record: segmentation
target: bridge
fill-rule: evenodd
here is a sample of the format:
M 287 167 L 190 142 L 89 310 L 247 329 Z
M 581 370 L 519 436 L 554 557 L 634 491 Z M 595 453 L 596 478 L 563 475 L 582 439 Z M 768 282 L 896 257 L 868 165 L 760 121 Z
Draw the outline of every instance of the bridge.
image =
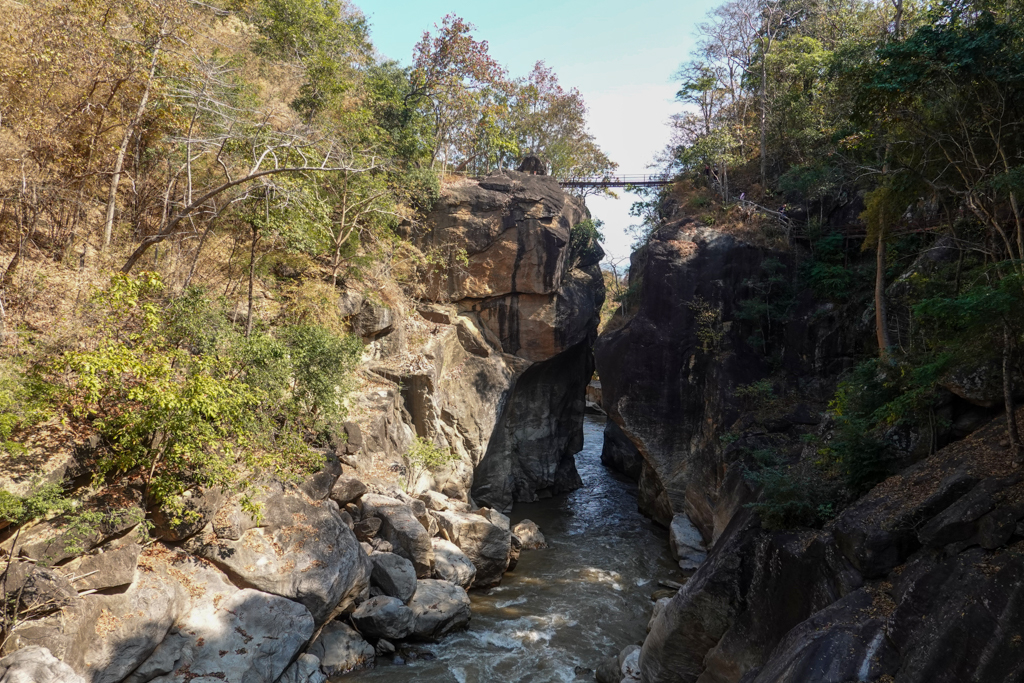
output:
M 662 186 L 674 183 L 674 177 L 669 174 L 624 174 L 622 175 L 609 175 L 598 177 L 580 178 L 560 181 L 560 185 L 564 188 L 580 188 L 597 187 L 602 188 L 636 186 Z

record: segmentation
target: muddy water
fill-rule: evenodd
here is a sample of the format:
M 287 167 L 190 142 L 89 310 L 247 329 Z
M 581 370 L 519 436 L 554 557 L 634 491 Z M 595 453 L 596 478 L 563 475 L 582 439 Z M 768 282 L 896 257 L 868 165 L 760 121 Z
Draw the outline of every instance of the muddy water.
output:
M 375 670 L 350 674 L 338 680 L 358 682 L 415 683 L 508 683 L 527 681 L 534 683 L 593 680 L 593 673 L 576 672 L 577 667 L 594 669 L 605 656 L 643 638 L 652 607 L 649 594 L 658 589 L 658 579 L 680 579 L 667 547 L 666 533 L 637 512 L 635 486 L 600 465 L 604 420 L 588 416 L 585 426 L 585 447 L 575 458 L 584 487 L 570 494 L 532 504 L 517 504 L 512 516 L 513 523 L 528 517 L 540 525 L 550 547 L 539 551 L 524 551 L 515 571 L 507 574 L 498 588 L 471 592 L 473 616 L 469 630 L 450 636 L 440 643 L 415 647 L 435 658 L 396 665 L 381 657 Z

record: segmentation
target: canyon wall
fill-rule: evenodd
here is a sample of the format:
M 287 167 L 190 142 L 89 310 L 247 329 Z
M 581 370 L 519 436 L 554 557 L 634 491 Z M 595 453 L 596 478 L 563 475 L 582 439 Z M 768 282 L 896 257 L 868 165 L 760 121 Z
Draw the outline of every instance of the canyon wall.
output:
M 783 463 L 813 462 L 833 432 L 826 406 L 843 371 L 870 349 L 871 313 L 816 301 L 809 291 L 777 289 L 798 282 L 793 254 L 746 240 L 671 214 L 646 246 L 633 255 L 626 319 L 596 342 L 596 359 L 608 421 L 603 461 L 639 480 L 641 509 L 668 527 L 682 567 L 694 572 L 673 597 L 660 600 L 639 656 L 639 679 L 645 683 L 845 683 L 849 681 L 1017 681 L 1022 675 L 1018 646 L 1024 636 L 1024 523 L 1024 488 L 1006 443 L 1004 422 L 997 419 L 964 440 L 956 425 L 984 423 L 992 414 L 990 397 L 973 397 L 953 380 L 935 408 L 944 425 L 930 438 L 895 426 L 888 435 L 906 468 L 852 503 L 821 528 L 775 529 L 761 518 L 757 460 L 769 451 Z M 787 298 L 787 316 L 769 331 L 765 316 L 771 295 Z

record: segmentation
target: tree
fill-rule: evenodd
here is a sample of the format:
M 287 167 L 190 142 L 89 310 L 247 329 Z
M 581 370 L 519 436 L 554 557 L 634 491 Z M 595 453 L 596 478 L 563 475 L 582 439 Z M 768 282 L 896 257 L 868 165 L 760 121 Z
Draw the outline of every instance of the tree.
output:
M 406 98 L 411 101 L 426 101 L 432 110 L 434 121 L 434 144 L 430 161 L 432 168 L 442 157 L 445 168 L 466 157 L 465 136 L 467 130 L 473 130 L 478 120 L 482 102 L 493 96 L 495 91 L 505 84 L 505 71 L 489 54 L 487 41 L 476 41 L 472 35 L 473 25 L 452 13 L 444 17 L 440 26 L 435 25 L 436 35 L 425 32 L 414 50 L 411 78 L 412 87 Z M 461 150 L 457 144 L 463 136 Z

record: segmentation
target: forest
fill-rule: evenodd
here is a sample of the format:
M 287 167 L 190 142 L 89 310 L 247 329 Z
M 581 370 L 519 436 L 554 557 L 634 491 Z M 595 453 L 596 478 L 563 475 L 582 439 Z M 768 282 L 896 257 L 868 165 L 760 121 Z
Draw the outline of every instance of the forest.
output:
M 301 472 L 317 465 L 307 446 L 328 444 L 346 410 L 343 396 L 362 352 L 335 302 L 339 288 L 355 282 L 386 304 L 430 267 L 452 267 L 466 257 L 456 244 L 422 253 L 400 235 L 432 209 L 446 181 L 516 166 L 526 154 L 538 156 L 558 180 L 608 175 L 616 168 L 588 131 L 584 99 L 540 60 L 529 75 L 510 75 L 461 17 L 447 15 L 415 45 L 408 67 L 377 54 L 365 16 L 348 0 L 43 0 L 31 3 L 0 0 L 0 249 L 0 439 L 8 455 L 41 448 L 50 432 L 103 437 L 94 485 L 132 472 L 150 500 L 170 507 L 195 486 L 247 486 L 239 471 Z M 655 162 L 679 181 L 635 203 L 637 248 L 659 227 L 667 199 L 678 199 L 706 225 L 733 226 L 801 259 L 799 283 L 774 283 L 771 266 L 744 316 L 783 322 L 799 288 L 851 311 L 872 309 L 874 350 L 842 383 L 832 406 L 845 434 L 832 453 L 850 491 L 862 491 L 894 469 L 882 435 L 896 424 L 937 431 L 936 394 L 951 375 L 1000 386 L 1011 446 L 1021 453 L 1020 431 L 1011 416 L 1021 392 L 1024 276 L 1024 6 L 992 0 L 728 0 L 699 24 L 698 47 L 678 71 L 680 112 L 671 120 L 671 142 Z M 59 489 L 43 486 L 21 495 L 0 492 L 0 517 L 6 526 L 74 506 Z M 752 340 L 770 357 L 781 344 L 775 324 Z M 618 273 L 606 279 L 618 301 L 628 304 L 630 291 Z
M 244 486 L 238 471 L 296 472 L 316 465 L 307 447 L 328 441 L 345 413 L 344 397 L 362 350 L 335 303 L 339 287 L 359 282 L 383 303 L 423 269 L 460 260 L 461 252 L 451 245 L 422 253 L 398 235 L 398 226 L 416 224 L 438 199 L 442 182 L 517 165 L 526 154 L 541 156 L 556 179 L 603 174 L 615 168 L 587 130 L 585 102 L 540 60 L 527 75 L 511 75 L 473 35 L 473 25 L 454 15 L 446 16 L 414 46 L 407 68 L 376 53 L 365 16 L 348 0 L 246 0 L 206 3 L 190 0 L 60 0 L 26 3 L 2 0 L 0 67 L 0 334 L 4 350 L 0 376 L 0 439 L 7 454 L 22 455 L 42 447 L 35 439 L 46 424 L 78 434 L 97 433 L 104 442 L 94 484 L 141 472 L 148 501 L 170 505 L 194 486 Z M 0 524 L 10 524 L 75 505 L 52 486 L 21 496 L 0 492 Z
M 798 282 L 783 281 L 780 263 L 770 264 L 742 318 L 783 323 L 751 340 L 769 355 L 780 353 L 784 324 L 801 288 L 857 316 L 870 310 L 872 332 L 865 359 L 842 381 L 831 406 L 842 436 L 826 449 L 823 468 L 839 471 L 851 496 L 866 490 L 899 467 L 887 442 L 898 426 L 933 434 L 945 427 L 937 410 L 944 387 L 969 384 L 995 389 L 1005 409 L 1009 446 L 1021 455 L 1020 429 L 1012 417 L 1022 393 L 1021 341 L 1024 330 L 1024 229 L 1021 201 L 1024 183 L 1024 6 L 1015 2 L 906 2 L 847 2 L 731 0 L 716 7 L 699 27 L 697 47 L 678 71 L 680 112 L 671 120 L 672 140 L 655 162 L 681 180 L 675 187 L 649 194 L 634 205 L 636 248 L 662 223 L 664 203 L 673 198 L 704 223 L 734 229 L 800 260 Z M 815 506 L 804 508 L 802 522 L 822 519 Z M 791 483 L 776 470 L 777 483 L 792 492 Z M 836 494 L 819 489 L 818 504 Z

